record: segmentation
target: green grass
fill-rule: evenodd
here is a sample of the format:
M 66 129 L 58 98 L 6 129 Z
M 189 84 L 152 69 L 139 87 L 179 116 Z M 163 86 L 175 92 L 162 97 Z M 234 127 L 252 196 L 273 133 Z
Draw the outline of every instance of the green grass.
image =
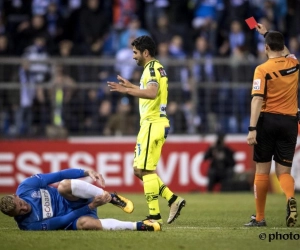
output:
M 269 227 L 261 228 L 246 228 L 242 225 L 250 220 L 250 215 L 255 212 L 253 193 L 219 193 L 211 194 L 195 193 L 193 194 L 181 194 L 187 200 L 187 206 L 183 209 L 180 217 L 171 225 L 164 223 L 162 232 L 111 231 L 44 231 L 28 232 L 18 230 L 12 218 L 6 216 L 0 213 L 0 250 L 49 250 L 53 250 L 112 249 L 169 250 L 212 249 L 230 250 L 239 249 L 268 249 L 277 250 L 281 249 L 296 250 L 300 249 L 300 238 L 300 222 L 293 228 L 286 228 L 285 223 L 285 197 L 281 194 L 269 194 L 266 207 L 266 219 Z M 135 207 L 133 214 L 125 214 L 119 209 L 109 204 L 98 209 L 98 215 L 102 218 L 115 218 L 121 220 L 135 221 L 143 219 L 147 214 L 147 207 L 143 194 L 121 194 L 133 200 Z M 296 239 L 276 240 L 269 242 L 268 238 L 276 233 L 288 236 L 292 233 Z M 167 220 L 169 209 L 165 200 L 160 199 L 161 213 L 165 222 Z M 259 233 L 266 233 L 267 240 L 259 240 Z M 300 194 L 295 197 L 300 201 Z

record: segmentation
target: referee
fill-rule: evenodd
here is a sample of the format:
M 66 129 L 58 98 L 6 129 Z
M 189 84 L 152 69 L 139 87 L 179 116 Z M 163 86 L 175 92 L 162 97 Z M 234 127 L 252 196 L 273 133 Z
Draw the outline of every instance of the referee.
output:
M 295 56 L 291 54 L 284 44 L 284 37 L 280 32 L 274 31 L 267 31 L 265 27 L 261 24 L 257 24 L 256 29 L 259 33 L 265 37 L 265 52 L 268 58 L 266 62 L 256 67 L 254 74 L 252 89 L 252 96 L 249 132 L 247 138 L 247 143 L 254 147 L 254 154 L 253 159 L 256 163 L 256 169 L 254 183 L 254 190 L 256 209 L 256 215 L 251 216 L 251 221 L 244 225 L 248 227 L 255 227 L 266 226 L 265 213 L 265 208 L 272 158 L 275 162 L 275 171 L 281 187 L 286 197 L 287 206 L 286 225 L 293 228 L 297 220 L 297 204 L 294 195 L 294 178 L 290 175 L 296 145 L 298 130 L 298 102 L 297 95 L 298 91 L 299 69 L 299 62 Z

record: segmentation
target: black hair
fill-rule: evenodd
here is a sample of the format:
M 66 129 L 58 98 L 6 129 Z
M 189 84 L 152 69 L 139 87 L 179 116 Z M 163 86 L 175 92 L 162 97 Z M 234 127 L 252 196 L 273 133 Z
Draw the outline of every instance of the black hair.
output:
M 156 52 L 156 45 L 154 41 L 151 37 L 144 35 L 146 36 L 141 36 L 135 39 L 131 44 L 133 46 L 138 50 L 141 52 L 143 52 L 147 49 L 149 52 L 150 56 L 154 57 Z
M 277 31 L 270 31 L 272 32 L 268 32 L 267 36 L 266 34 L 265 42 L 270 48 L 273 51 L 282 51 L 284 48 L 284 39 L 283 34 Z

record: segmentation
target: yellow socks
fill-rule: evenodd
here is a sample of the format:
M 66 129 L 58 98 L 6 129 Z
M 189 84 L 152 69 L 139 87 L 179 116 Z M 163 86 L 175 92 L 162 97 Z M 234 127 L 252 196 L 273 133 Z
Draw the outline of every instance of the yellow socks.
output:
M 157 176 L 158 181 L 159 185 L 159 195 L 166 199 L 167 201 L 171 201 L 170 200 L 173 195 L 173 192 L 163 183 L 159 176 Z
M 144 189 L 144 193 L 148 204 L 149 210 L 149 214 L 153 219 L 155 218 L 159 219 L 161 218 L 160 213 L 158 198 L 159 194 L 159 185 L 158 178 L 157 174 L 151 174 L 143 176 Z

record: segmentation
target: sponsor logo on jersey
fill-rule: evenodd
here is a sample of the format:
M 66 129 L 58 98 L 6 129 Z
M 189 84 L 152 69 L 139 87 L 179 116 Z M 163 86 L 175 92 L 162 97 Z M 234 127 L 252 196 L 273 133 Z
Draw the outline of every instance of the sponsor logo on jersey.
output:
M 155 72 L 154 68 L 150 68 L 150 74 L 151 76 L 155 76 Z
M 260 90 L 261 80 L 262 79 L 255 79 L 253 82 L 253 90 Z
M 166 106 L 167 105 L 163 104 L 161 105 L 160 106 L 160 113 L 162 114 L 166 114 Z
M 53 211 L 51 201 L 51 197 L 49 191 L 45 189 L 40 189 L 42 201 L 43 218 L 44 219 L 50 218 L 53 217 Z
M 35 191 L 31 193 L 31 197 L 34 198 L 41 198 L 41 192 L 39 191 Z
M 163 77 L 167 76 L 167 74 L 165 70 L 163 69 L 165 68 L 160 67 L 162 68 L 158 68 L 159 74 L 160 72 L 161 77 Z

